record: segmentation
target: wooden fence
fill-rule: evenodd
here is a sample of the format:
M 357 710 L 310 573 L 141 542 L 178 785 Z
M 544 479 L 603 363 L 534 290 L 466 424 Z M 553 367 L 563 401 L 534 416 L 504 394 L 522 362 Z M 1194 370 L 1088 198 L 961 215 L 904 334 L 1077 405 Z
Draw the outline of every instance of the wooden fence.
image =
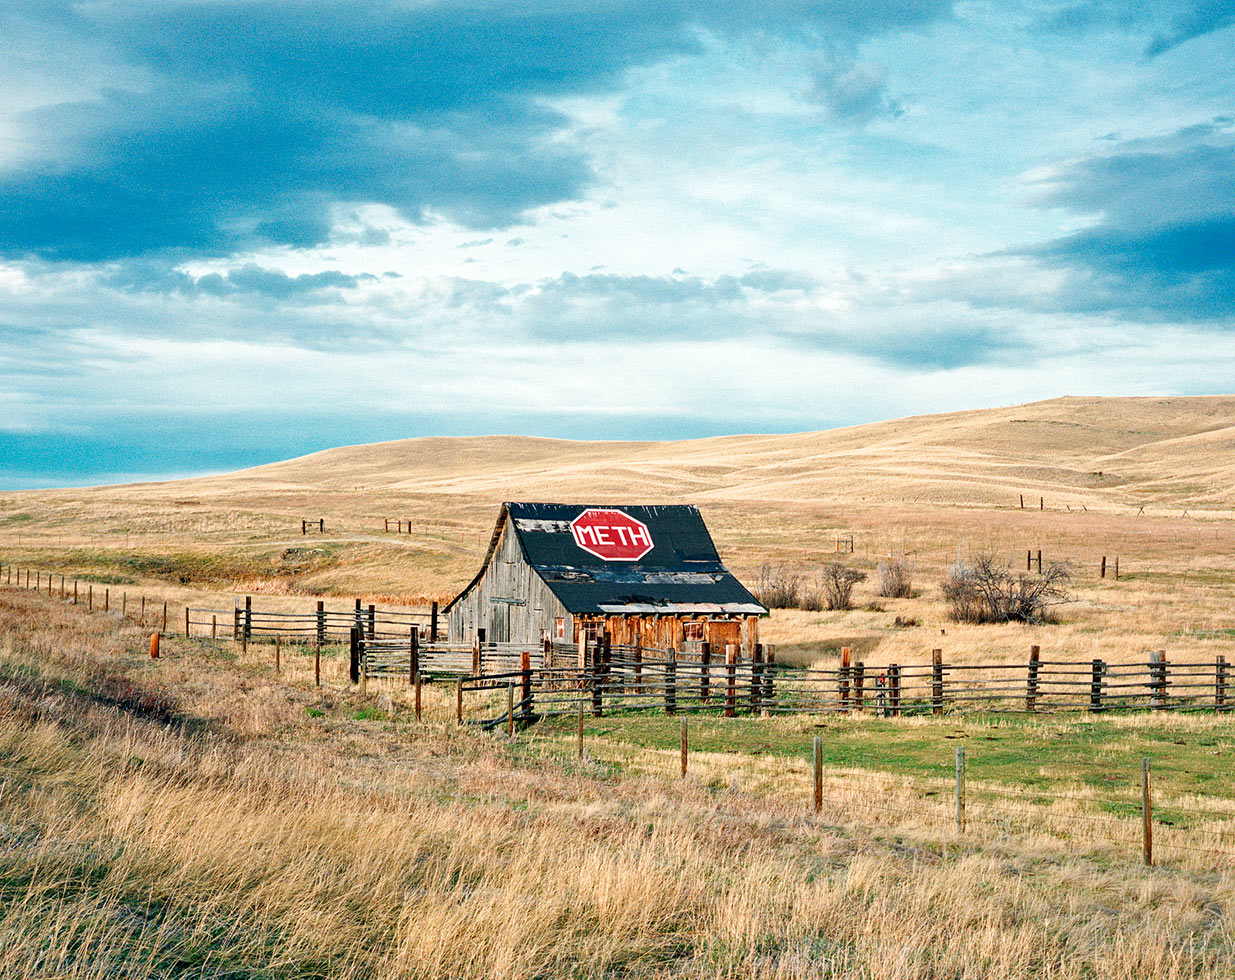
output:
M 410 629 L 415 628 L 432 642 L 438 639 L 439 620 L 437 603 L 433 602 L 428 611 L 395 611 L 378 609 L 375 603 L 364 605 L 358 597 L 353 607 L 342 609 L 326 609 L 324 601 L 318 601 L 314 611 L 288 612 L 254 609 L 251 596 L 247 596 L 230 609 L 185 607 L 185 635 L 217 638 L 229 636 L 237 642 L 279 636 L 288 641 L 323 644 L 348 642 L 352 628 L 360 630 L 362 638 L 369 640 L 406 641 Z
M 741 661 L 731 646 L 723 658 L 711 658 L 706 649 L 693 654 L 588 643 L 579 664 L 545 663 L 545 652 L 526 648 L 473 652 L 473 665 L 481 668 L 457 679 L 458 720 L 494 726 L 508 719 L 505 714 L 494 715 L 493 691 L 508 686 L 518 688 L 520 721 L 584 710 L 597 717 L 616 710 L 662 711 L 668 715 L 691 711 L 717 711 L 724 715 L 785 713 L 862 715 L 886 717 L 963 712 L 1039 712 L 1082 711 L 1097 714 L 1121 709 L 1230 711 L 1229 666 L 1223 655 L 1210 661 L 1171 663 L 1163 650 L 1126 662 L 1042 660 L 1037 646 L 1021 664 L 946 664 L 942 650 L 933 650 L 930 662 L 873 666 L 846 661 L 833 668 L 789 668 L 775 663 L 774 651 L 756 644 L 754 656 Z M 409 661 L 404 658 L 401 669 L 411 681 Z

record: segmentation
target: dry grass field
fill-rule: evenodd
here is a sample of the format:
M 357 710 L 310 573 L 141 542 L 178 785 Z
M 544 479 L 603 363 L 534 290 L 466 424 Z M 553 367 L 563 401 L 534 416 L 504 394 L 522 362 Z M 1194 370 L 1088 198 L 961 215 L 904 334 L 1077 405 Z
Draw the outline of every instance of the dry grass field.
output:
M 678 719 L 648 714 L 587 719 L 582 762 L 570 720 L 547 721 L 508 738 L 453 724 L 453 691 L 430 684 L 423 722 L 415 722 L 406 684 L 348 685 L 341 651 L 328 650 L 319 689 L 306 650 L 286 645 L 277 673 L 269 646 L 166 639 L 158 662 L 147 655 L 150 627 L 0 585 L 0 976 L 7 978 L 808 977 L 977 980 L 1223 978 L 1235 975 L 1235 782 L 1230 779 L 1235 730 L 1229 715 L 692 718 L 690 777 L 678 779 Z M 70 576 L 134 600 L 227 607 L 242 593 L 264 608 L 309 609 L 318 596 L 341 608 L 355 595 L 390 606 L 450 597 L 476 570 L 502 499 L 698 502 L 728 563 L 747 580 L 769 562 L 806 576 L 837 557 L 869 573 L 849 612 L 775 611 L 761 629 L 787 660 L 830 663 L 842 645 L 870 663 L 921 663 L 938 646 L 949 661 L 1022 661 L 1031 643 L 1057 659 L 1138 660 L 1145 649 L 1166 649 L 1173 662 L 1235 653 L 1235 396 L 1191 399 L 1071 399 L 799 435 L 609 444 L 511 438 L 417 440 L 340 449 L 235 474 L 162 484 L 0 494 L 0 561 Z M 1073 600 L 1047 625 L 966 626 L 948 621 L 938 584 L 953 561 L 984 552 L 1021 564 L 1036 550 L 1071 565 Z M 1157 867 L 1140 864 L 1140 758 L 1153 759 Z M 877 598 L 874 566 L 890 555 L 913 564 L 913 597 Z M 968 828 L 955 830 L 952 759 L 958 743 L 969 753 Z M 820 814 L 811 809 L 810 744 L 822 736 L 826 786 Z M 1120 557 L 1120 579 L 1097 577 L 1101 556 Z M 383 518 L 413 521 L 411 534 L 384 533 Z M 325 519 L 325 535 L 299 533 L 304 519 Z M 853 534 L 854 552 L 836 555 L 836 537 Z
M 145 655 L 146 632 L 30 593 L 4 590 L 0 599 L 0 974 L 7 978 L 192 977 L 196 978 L 695 977 L 1126 980 L 1229 977 L 1235 965 L 1232 860 L 1211 849 L 1219 833 L 1235 833 L 1235 804 L 1227 781 L 1206 803 L 1218 816 L 1171 831 L 1160 868 L 1138 864 L 1136 820 L 1092 811 L 1093 788 L 1081 782 L 1052 800 L 1040 785 L 1019 796 L 1010 771 L 992 769 L 973 783 L 973 820 L 963 836 L 952 829 L 940 774 L 890 766 L 830 763 L 823 812 L 810 810 L 806 757 L 761 752 L 768 731 L 758 718 L 727 721 L 733 751 L 702 745 L 688 780 L 672 778 L 676 755 L 651 743 L 622 757 L 612 735 L 588 726 L 589 760 L 577 761 L 554 729 L 525 731 L 515 742 L 451 724 L 449 691 L 430 690 L 425 721 L 413 721 L 404 688 L 393 685 L 365 699 L 332 669 L 319 689 L 301 664 L 276 675 L 267 650 L 246 654 L 171 638 L 158 662 Z M 1035 736 L 1075 754 L 1119 753 L 1151 733 L 1136 722 L 1073 743 L 1059 722 Z M 1211 718 L 1171 717 L 1154 721 L 1156 737 L 1231 747 L 1230 734 Z M 1172 806 L 1197 806 L 1196 789 L 1165 780 L 1157 792 L 1170 824 L 1182 819 Z M 915 746 L 955 731 L 924 720 L 904 729 Z M 970 732 L 981 751 L 982 725 Z

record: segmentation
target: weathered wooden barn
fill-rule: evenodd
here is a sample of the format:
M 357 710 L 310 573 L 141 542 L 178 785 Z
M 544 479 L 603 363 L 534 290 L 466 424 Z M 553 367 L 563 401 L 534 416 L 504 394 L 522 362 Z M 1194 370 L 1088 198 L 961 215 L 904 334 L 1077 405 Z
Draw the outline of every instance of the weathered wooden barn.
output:
M 644 647 L 685 649 L 696 640 L 715 645 L 736 644 L 749 651 L 758 640 L 758 618 L 767 611 L 723 565 L 698 509 L 691 505 L 609 506 L 509 502 L 502 505 L 484 563 L 472 582 L 445 607 L 451 640 L 474 640 L 482 629 L 485 641 L 537 644 L 548 638 L 570 644 L 608 632 L 613 644 L 633 644 L 637 636 Z

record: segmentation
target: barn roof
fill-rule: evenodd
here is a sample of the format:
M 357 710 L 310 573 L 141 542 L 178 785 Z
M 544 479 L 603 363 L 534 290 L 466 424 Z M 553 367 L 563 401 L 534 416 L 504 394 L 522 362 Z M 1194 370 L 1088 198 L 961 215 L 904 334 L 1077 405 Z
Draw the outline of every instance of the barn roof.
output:
M 724 567 L 697 507 L 690 505 L 594 505 L 508 502 L 503 505 L 482 570 L 459 598 L 468 593 L 482 579 L 507 524 L 515 531 L 525 559 L 571 614 L 764 614 L 768 610 Z M 578 546 L 570 522 L 589 509 L 622 512 L 646 525 L 653 547 L 636 561 L 607 560 Z

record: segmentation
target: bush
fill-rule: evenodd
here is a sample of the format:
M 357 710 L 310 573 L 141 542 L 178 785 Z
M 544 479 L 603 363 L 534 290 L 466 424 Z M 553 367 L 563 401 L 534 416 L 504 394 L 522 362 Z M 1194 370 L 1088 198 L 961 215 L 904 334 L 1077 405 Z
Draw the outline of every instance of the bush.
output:
M 879 562 L 877 567 L 878 581 L 877 594 L 882 597 L 909 598 L 912 594 L 912 566 L 898 558 Z
M 972 623 L 999 623 L 1015 621 L 1029 623 L 1047 622 L 1050 606 L 1071 601 L 1071 596 L 1064 584 L 1071 578 L 1067 566 L 1060 563 L 1051 564 L 1040 576 L 1013 575 L 1008 565 L 998 566 L 990 555 L 981 555 L 970 561 L 959 561 L 953 565 L 942 585 L 942 594 L 951 607 L 951 617 L 954 621 Z
M 780 566 L 765 564 L 758 571 L 754 593 L 759 600 L 766 608 L 798 608 L 801 589 L 801 577 Z
M 851 608 L 851 596 L 854 585 L 867 577 L 865 573 L 837 563 L 831 563 L 824 566 L 819 581 L 819 591 L 822 596 L 823 605 L 829 610 L 846 610 Z

